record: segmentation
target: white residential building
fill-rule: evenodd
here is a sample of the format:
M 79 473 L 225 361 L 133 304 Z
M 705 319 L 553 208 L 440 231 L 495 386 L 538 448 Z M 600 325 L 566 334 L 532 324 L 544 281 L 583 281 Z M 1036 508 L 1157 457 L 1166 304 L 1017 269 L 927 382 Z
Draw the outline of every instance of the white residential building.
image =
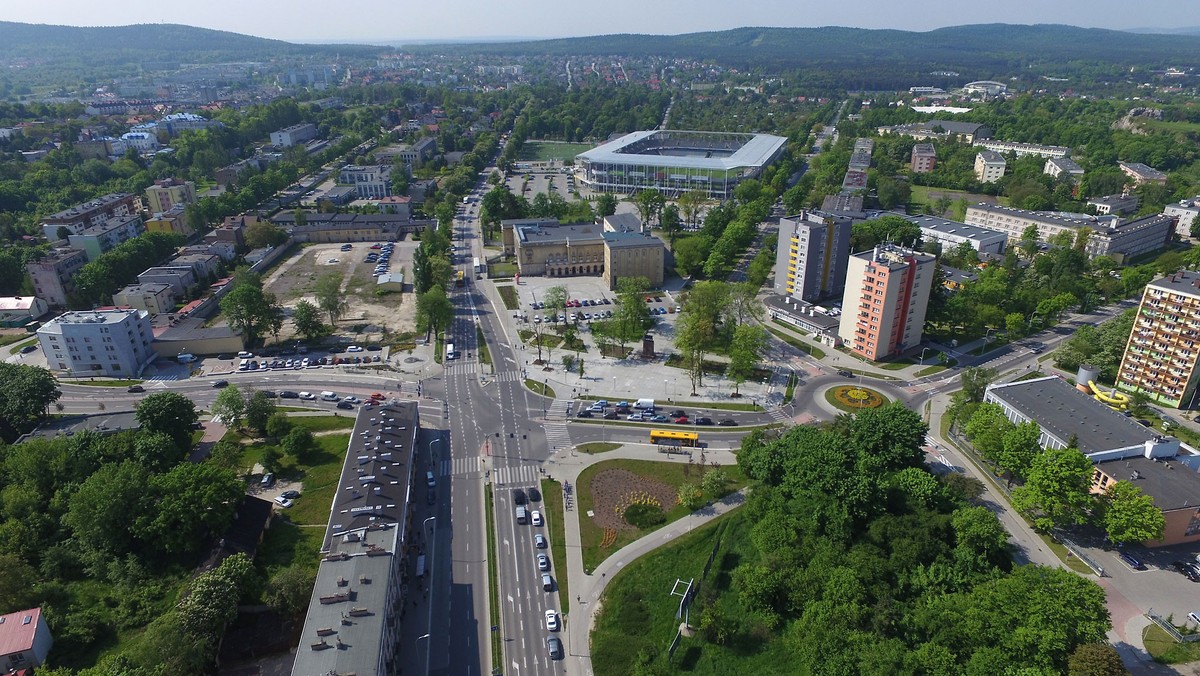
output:
M 290 147 L 317 138 L 318 132 L 316 125 L 309 123 L 304 123 L 287 127 L 271 133 L 270 138 L 272 145 L 283 148 Z
M 1200 195 L 1188 200 L 1184 200 L 1166 206 L 1163 211 L 1164 214 L 1176 219 L 1175 233 L 1182 238 L 1191 238 L 1191 230 L 1197 219 L 1197 215 L 1200 214 Z
M 1043 173 L 1055 178 L 1065 175 L 1070 180 L 1076 181 L 1082 178 L 1085 172 L 1082 167 L 1069 158 L 1064 157 L 1060 158 L 1050 157 L 1046 162 L 1044 166 Z
M 339 174 L 338 183 L 353 186 L 359 199 L 380 199 L 391 195 L 391 177 L 392 167 L 388 165 L 369 165 L 365 166 L 353 165 L 347 165 L 342 168 Z
M 122 378 L 135 377 L 157 356 L 151 348 L 153 337 L 149 314 L 142 310 L 124 309 L 104 309 L 100 310 L 68 312 L 44 324 L 36 333 L 49 368 L 68 375 L 98 375 Z
M 915 215 L 893 214 L 907 220 L 920 227 L 923 239 L 941 242 L 944 251 L 948 251 L 964 242 L 969 243 L 973 249 L 981 253 L 988 253 L 1003 256 L 1008 238 L 1005 233 L 977 226 L 928 215 Z
M 996 151 L 985 150 L 977 154 L 974 166 L 974 174 L 977 180 L 983 183 L 992 183 L 1000 180 L 1004 175 L 1006 167 L 1006 159 Z

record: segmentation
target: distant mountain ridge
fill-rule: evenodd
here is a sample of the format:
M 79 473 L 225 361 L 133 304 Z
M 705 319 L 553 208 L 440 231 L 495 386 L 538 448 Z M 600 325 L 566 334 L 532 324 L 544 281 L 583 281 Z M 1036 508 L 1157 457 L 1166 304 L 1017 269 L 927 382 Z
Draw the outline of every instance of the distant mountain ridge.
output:
M 1190 65 L 1196 62 L 1200 53 L 1200 36 L 1137 33 L 1061 25 L 978 24 L 943 28 L 925 32 L 838 27 L 802 28 L 748 27 L 722 31 L 663 36 L 623 34 L 504 43 L 455 44 L 450 48 L 481 53 L 522 55 L 615 54 L 692 58 L 714 58 L 731 64 L 794 67 L 815 64 L 877 64 L 883 59 L 895 62 L 891 65 L 977 67 L 1079 60 L 1124 64 Z M 434 45 L 411 46 L 416 51 L 434 50 Z

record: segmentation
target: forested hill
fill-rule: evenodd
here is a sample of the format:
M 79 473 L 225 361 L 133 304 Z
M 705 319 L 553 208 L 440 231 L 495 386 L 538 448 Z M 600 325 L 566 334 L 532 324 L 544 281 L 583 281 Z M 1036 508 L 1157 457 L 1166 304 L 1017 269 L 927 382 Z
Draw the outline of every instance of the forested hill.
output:
M 208 63 L 238 61 L 267 61 L 284 56 L 367 54 L 377 53 L 380 48 L 348 45 L 303 45 L 229 32 L 172 24 L 152 24 L 106 27 L 77 27 L 6 22 L 0 22 L 0 63 L 29 60 L 39 63 L 73 61 L 89 64 L 168 63 Z
M 624 34 L 523 42 L 459 45 L 454 47 L 480 53 L 524 55 L 547 54 L 602 54 L 711 59 L 730 65 L 788 68 L 825 64 L 907 65 L 966 69 L 1079 61 L 1146 66 L 1160 65 L 1187 66 L 1200 62 L 1200 35 L 1153 35 L 1059 25 L 983 24 L 942 28 L 927 32 L 830 27 L 812 28 L 742 28 L 724 31 L 669 36 Z M 412 47 L 419 51 L 435 47 Z

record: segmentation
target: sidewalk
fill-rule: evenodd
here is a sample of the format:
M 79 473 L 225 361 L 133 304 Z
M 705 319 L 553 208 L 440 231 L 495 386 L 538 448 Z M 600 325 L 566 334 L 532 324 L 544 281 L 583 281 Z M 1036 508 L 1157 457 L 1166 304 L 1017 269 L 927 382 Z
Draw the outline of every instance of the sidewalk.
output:
M 728 495 L 721 500 L 667 525 L 618 550 L 605 559 L 591 575 L 585 573 L 582 558 L 580 519 L 589 517 L 574 510 L 563 510 L 567 556 L 566 566 L 571 592 L 577 599 L 560 599 L 566 630 L 567 672 L 581 676 L 592 675 L 590 638 L 604 589 L 615 574 L 641 556 L 701 526 L 741 505 L 745 498 L 745 490 Z M 590 454 L 574 452 L 552 459 L 546 474 L 557 480 L 575 485 L 579 475 L 584 469 L 596 463 L 618 459 L 663 460 L 654 446 L 647 444 L 630 444 L 606 453 Z M 704 449 L 708 459 L 727 465 L 736 464 L 736 455 L 730 450 Z M 686 463 L 686 456 L 667 456 L 678 457 Z

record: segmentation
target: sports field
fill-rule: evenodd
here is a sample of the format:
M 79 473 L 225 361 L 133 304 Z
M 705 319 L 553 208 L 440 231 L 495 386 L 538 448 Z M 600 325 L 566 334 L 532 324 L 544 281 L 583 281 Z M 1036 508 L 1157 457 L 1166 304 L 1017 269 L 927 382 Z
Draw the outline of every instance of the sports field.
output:
M 578 143 L 552 142 L 537 141 L 526 141 L 522 147 L 519 160 L 541 162 L 555 160 L 571 163 L 575 156 L 592 148 L 592 144 Z

